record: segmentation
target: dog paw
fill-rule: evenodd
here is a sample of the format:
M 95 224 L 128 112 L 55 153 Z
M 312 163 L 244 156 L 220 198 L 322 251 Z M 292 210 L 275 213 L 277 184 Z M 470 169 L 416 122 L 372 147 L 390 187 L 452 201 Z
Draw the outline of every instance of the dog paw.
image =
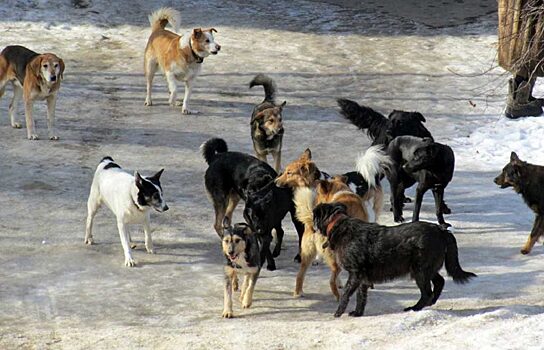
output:
M 222 314 L 222 317 L 225 318 L 233 318 L 233 311 L 231 310 L 224 310 Z
M 401 216 L 396 216 L 394 219 L 395 222 L 400 223 L 402 223 L 406 220 Z
M 341 317 L 343 313 L 344 312 L 340 312 L 338 311 L 334 313 L 334 317 L 337 318 Z
M 136 249 L 137 245 L 136 243 L 131 243 L 130 247 L 132 248 L 130 249 Z
M 147 253 L 150 254 L 155 254 L 154 249 L 152 248 L 146 248 Z
M 526 255 L 530 253 L 530 250 L 528 250 L 524 248 L 522 249 L 521 249 L 520 253 L 524 255 Z
M 244 301 L 242 304 L 242 308 L 245 309 L 250 308 L 252 304 L 252 301 Z
M 296 290 L 293 294 L 293 297 L 299 299 L 297 298 L 302 298 L 304 296 L 302 292 L 296 292 Z
M 182 110 L 182 114 L 186 115 L 195 114 L 199 114 L 199 111 L 195 110 L 191 110 L 184 108 Z
M 411 307 L 407 307 L 403 309 L 404 312 L 411 311 L 414 309 Z
M 148 106 L 149 107 L 153 105 L 152 101 L 150 99 L 148 100 L 146 99 L 145 103 L 144 101 L 144 106 Z
M 126 258 L 125 261 L 125 266 L 128 267 L 135 267 L 136 265 L 136 261 L 132 258 Z
M 49 139 L 53 141 L 58 141 L 60 139 L 59 136 L 53 135 L 54 136 L 50 136 Z
M 23 126 L 19 123 L 15 123 L 11 124 L 12 128 L 19 129 L 23 128 L 21 127 Z
M 39 140 L 39 136 L 36 134 L 32 134 L 28 136 L 28 139 L 31 140 Z
M 363 312 L 355 311 L 351 311 L 350 313 L 349 311 L 349 316 L 354 317 L 359 317 L 363 316 Z
M 294 259 L 294 262 L 299 263 L 301 263 L 301 259 L 300 254 L 298 254 L 294 257 L 293 261 Z
M 275 271 L 277 269 L 275 263 L 268 263 L 266 268 L 267 268 L 268 271 Z
M 91 245 L 94 244 L 93 238 L 91 237 L 92 238 L 85 239 L 84 243 L 87 245 Z

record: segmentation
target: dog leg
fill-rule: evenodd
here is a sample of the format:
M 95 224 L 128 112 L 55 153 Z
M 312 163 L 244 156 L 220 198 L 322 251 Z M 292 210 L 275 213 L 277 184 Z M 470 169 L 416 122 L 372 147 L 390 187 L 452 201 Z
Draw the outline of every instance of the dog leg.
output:
M 296 283 L 294 295 L 295 298 L 301 297 L 303 294 L 303 285 L 306 272 L 308 268 L 312 262 L 315 258 L 317 253 L 315 245 L 313 241 L 313 231 L 305 231 L 304 235 L 302 239 L 301 252 L 301 262 L 300 266 L 299 271 L 296 278 Z
M 182 114 L 198 114 L 199 112 L 195 110 L 190 110 L 188 105 L 190 97 L 191 97 L 192 93 L 192 81 L 188 80 L 189 81 L 185 81 L 185 91 L 183 103 L 182 108 Z
M 301 254 L 300 256 L 302 240 L 304 232 L 304 224 L 297 220 L 295 215 L 295 211 L 294 209 L 290 212 L 293 225 L 294 225 L 297 232 L 299 238 L 298 243 L 298 252 L 294 259 L 294 261 L 300 263 L 301 261 Z
M 447 227 L 451 226 L 451 225 L 445 222 L 443 214 L 443 203 L 444 189 L 443 187 L 439 187 L 437 188 L 433 188 L 432 191 L 435 202 L 435 206 L 437 219 L 439 224 L 442 226 Z
M 266 259 L 267 265 L 267 270 L 272 271 L 276 270 L 276 267 L 274 259 L 270 251 L 270 247 L 272 239 L 272 237 L 271 232 L 268 232 L 261 234 L 261 240 L 262 244 L 260 257 L 261 259 L 261 263 L 263 266 Z
M 57 97 L 56 93 L 47 97 L 47 122 L 48 126 L 49 138 L 51 140 L 59 140 L 59 137 L 56 132 L 54 125 L 56 102 Z
M 412 218 L 412 222 L 416 222 L 419 221 L 419 216 L 422 203 L 422 201 L 424 194 L 427 190 L 426 186 L 420 182 L 416 190 L 416 196 L 413 214 Z
M 232 286 L 231 282 L 233 278 L 236 278 L 236 275 L 233 269 L 225 265 L 224 292 L 224 307 L 222 315 L 223 318 L 233 318 L 232 301 Z
M 344 312 L 347 307 L 349 300 L 352 295 L 360 286 L 362 282 L 362 277 L 353 272 L 349 272 L 349 276 L 345 288 L 344 292 L 340 300 L 339 305 L 336 312 L 335 311 L 334 317 L 340 317 Z
M 281 169 L 281 150 L 277 152 L 272 152 L 272 156 L 274 160 L 274 167 L 275 171 L 279 174 Z
M 125 225 L 122 221 L 118 219 L 117 223 L 121 241 L 124 252 L 125 258 L 125 266 L 129 267 L 133 267 L 136 266 L 136 261 L 132 258 L 131 251 L 128 240 L 128 234 L 127 229 Z
M 240 196 L 235 192 L 231 191 L 228 197 L 228 202 L 226 210 L 224 216 L 228 218 L 230 223 L 231 221 L 232 223 L 232 216 L 234 211 L 240 200 Z
M 215 215 L 215 219 L 214 228 L 220 239 L 223 237 L 223 221 L 225 216 L 226 208 L 226 199 L 224 198 L 214 198 L 213 200 Z
M 341 270 L 341 269 L 336 260 L 334 253 L 330 249 L 326 249 L 324 253 L 324 257 L 325 261 L 331 270 L 331 274 L 329 282 L 330 288 L 332 293 L 337 301 L 341 298 L 338 290 L 338 286 L 337 284 Z
M 246 294 L 249 281 L 249 274 L 245 274 L 243 278 L 243 281 L 242 286 L 240 292 L 240 302 L 243 302 L 245 294 Z
M 367 297 L 369 285 L 368 285 L 363 282 L 362 282 L 359 287 L 357 291 L 357 300 L 356 309 L 348 314 L 350 315 L 348 316 L 357 317 L 363 316 L 367 301 Z
M 92 233 L 93 221 L 97 211 L 101 207 L 101 202 L 98 191 L 93 184 L 91 187 L 90 193 L 87 204 L 88 209 L 88 213 L 86 221 L 86 230 L 84 243 L 90 245 L 94 243 Z
M 232 279 L 232 288 L 233 292 L 237 292 L 239 289 L 239 285 L 238 276 L 235 274 Z
M 394 222 L 403 222 L 404 220 L 403 215 L 402 217 L 403 212 L 403 208 L 404 188 L 402 184 L 398 183 L 398 179 L 389 179 L 391 186 L 391 206 L 393 210 L 394 216 Z
M 257 279 L 258 279 L 258 274 L 260 273 L 256 272 L 258 273 L 251 274 L 247 277 L 249 281 L 244 298 L 242 304 L 242 308 L 248 308 L 252 305 L 253 295 Z
M 156 60 L 151 59 L 147 59 L 147 57 L 146 56 L 144 64 L 145 70 L 146 86 L 146 90 L 147 92 L 145 101 L 144 105 L 147 106 L 152 106 L 152 96 L 151 98 L 152 90 L 152 85 L 155 73 L 156 73 L 158 66 Z
M 170 106 L 174 107 L 176 106 L 177 88 L 176 79 L 174 74 L 170 72 L 169 72 L 165 74 L 165 76 L 167 81 L 170 94 L 169 101 Z
M 145 239 L 145 243 L 146 251 L 150 254 L 154 254 L 153 244 L 152 240 L 150 224 L 150 217 L 148 212 L 145 219 L 143 224 Z
M 433 297 L 430 305 L 434 305 L 440 296 L 444 286 L 445 282 L 443 277 L 438 273 L 436 273 L 436 275 L 432 278 L 433 290 Z
M 18 102 L 21 98 L 23 94 L 23 92 L 22 88 L 18 87 L 17 85 L 13 84 L 13 96 L 8 109 L 8 113 L 10 117 L 12 127 L 17 129 L 22 128 L 22 126 L 18 121 L 17 123 L 16 118 Z
M 27 134 L 27 138 L 30 140 L 38 140 L 39 138 L 35 131 L 35 128 L 32 114 L 33 112 L 33 101 L 30 99 L 26 99 L 25 102 L 25 114 L 26 120 Z
M 284 235 L 284 231 L 281 226 L 275 228 L 276 234 L 276 244 L 273 252 L 272 255 L 273 258 L 277 258 L 280 254 L 283 240 Z
M 422 272 L 418 272 L 414 274 L 415 280 L 417 285 L 420 290 L 421 296 L 418 302 L 414 306 L 405 308 L 404 311 L 411 311 L 409 310 L 418 311 L 423 308 L 432 304 L 433 297 L 433 293 L 431 287 L 431 282 L 429 278 Z
M 382 210 L 383 206 L 383 202 L 384 194 L 383 189 L 380 185 L 374 189 L 373 205 L 374 217 L 374 221 L 372 222 L 377 222 Z
M 530 234 L 524 246 L 521 250 L 521 253 L 525 255 L 530 253 L 533 247 L 538 240 L 540 236 L 544 233 L 544 217 L 538 214 L 537 214 Z

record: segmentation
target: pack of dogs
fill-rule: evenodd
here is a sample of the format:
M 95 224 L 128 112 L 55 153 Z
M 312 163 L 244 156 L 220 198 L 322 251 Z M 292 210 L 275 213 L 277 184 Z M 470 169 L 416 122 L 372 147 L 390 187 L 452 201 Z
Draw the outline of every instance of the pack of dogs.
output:
M 346 99 L 338 99 L 339 114 L 368 135 L 372 144 L 355 162 L 354 170 L 330 175 L 317 166 L 309 148 L 282 169 L 281 159 L 284 132 L 283 113 L 286 103 L 276 101 L 277 89 L 275 81 L 265 74 L 258 74 L 249 83 L 249 87 L 263 86 L 265 99 L 254 107 L 248 124 L 255 155 L 229 150 L 223 138 L 212 138 L 202 144 L 200 150 L 207 167 L 204 176 L 204 185 L 214 210 L 214 229 L 220 240 L 225 260 L 223 318 L 233 318 L 233 293 L 239 290 L 242 309 L 252 306 L 255 287 L 264 264 L 270 271 L 278 269 L 274 260 L 281 254 L 284 236 L 283 221 L 288 213 L 298 237 L 298 249 L 293 261 L 300 263 L 293 296 L 302 297 L 305 273 L 319 255 L 331 270 L 329 283 L 332 294 L 339 302 L 334 317 L 340 317 L 346 310 L 350 297 L 357 291 L 356 307 L 349 316 L 362 316 L 367 302 L 368 288 L 406 275 L 414 279 L 421 295 L 417 303 L 404 309 L 417 311 L 435 304 L 441 295 L 445 282 L 440 273 L 442 266 L 455 283 L 466 283 L 477 275 L 463 270 L 459 262 L 457 242 L 443 216 L 452 213 L 444 200 L 445 189 L 453 177 L 455 162 L 454 151 L 447 145 L 436 141 L 424 124 L 427 120 L 421 113 L 395 110 L 387 117 L 371 108 Z M 124 265 L 130 267 L 138 265 L 130 251 L 134 247 L 127 224 L 143 224 L 146 252 L 154 253 L 150 222 L 151 208 L 161 213 L 169 209 L 164 199 L 160 179 L 164 169 L 149 177 L 125 171 L 107 155 L 99 163 L 93 177 L 87 204 L 88 211 L 84 243 L 93 244 L 93 219 L 104 203 L 115 215 L 124 255 Z M 144 70 L 147 91 L 145 106 L 152 106 L 151 90 L 155 73 L 161 68 L 168 84 L 170 106 L 177 106 L 177 81 L 183 81 L 185 89 L 181 112 L 185 114 L 199 113 L 189 108 L 192 90 L 205 58 L 219 53 L 221 47 L 214 39 L 215 28 L 196 28 L 179 35 L 180 13 L 172 8 L 161 8 L 149 15 L 151 33 L 144 52 Z M 21 46 L 7 46 L 0 54 L 0 98 L 9 82 L 15 91 L 8 109 L 12 128 L 22 128 L 16 117 L 18 100 L 23 97 L 28 140 L 37 140 L 32 113 L 33 101 L 47 100 L 47 122 L 50 140 L 59 140 L 54 127 L 55 107 L 65 68 L 64 61 L 53 53 L 40 54 Z M 539 186 L 544 180 L 544 167 L 523 162 L 513 151 L 509 162 L 494 180 L 501 188 L 512 187 L 536 214 L 533 228 L 520 253 L 527 255 L 544 232 L 544 196 Z M 390 227 L 377 224 L 384 202 L 383 179 L 388 179 L 391 190 L 391 209 L 395 221 L 402 224 Z M 419 221 L 423 196 L 429 189 L 433 194 L 438 224 Z M 416 195 L 411 223 L 403 223 L 403 206 L 411 201 L 403 192 L 417 182 Z M 233 223 L 233 214 L 240 201 L 244 201 L 243 216 L 245 222 Z M 348 278 L 341 296 L 339 276 L 342 269 L 348 272 Z M 273 166 L 267 163 L 267 155 L 272 156 Z M 240 289 L 238 280 L 239 276 L 244 278 Z

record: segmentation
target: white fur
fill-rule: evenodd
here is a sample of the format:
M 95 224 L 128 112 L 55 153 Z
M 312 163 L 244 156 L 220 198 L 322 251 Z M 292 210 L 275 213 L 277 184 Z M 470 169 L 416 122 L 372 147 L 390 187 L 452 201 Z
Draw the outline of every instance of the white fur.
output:
M 360 155 L 356 162 L 356 169 L 363 177 L 368 184 L 370 188 L 375 188 L 377 184 L 376 185 L 375 177 L 381 175 L 386 171 L 392 167 L 392 160 L 386 153 L 381 145 L 376 145 L 368 148 L 366 152 Z
M 151 15 L 147 16 L 152 27 L 155 22 L 159 21 L 166 18 L 176 33 L 179 29 L 181 19 L 180 12 L 172 8 L 164 7 L 154 11 Z
M 92 228 L 94 216 L 103 203 L 113 212 L 117 220 L 117 225 L 124 252 L 125 260 L 125 266 L 131 267 L 137 265 L 131 254 L 130 237 L 127 224 L 143 224 L 145 236 L 145 244 L 147 252 L 151 254 L 154 253 L 150 225 L 150 212 L 151 206 L 141 206 L 137 204 L 139 190 L 136 184 L 135 176 L 128 173 L 119 168 L 104 169 L 105 166 L 113 161 L 107 160 L 103 160 L 97 167 L 92 183 L 88 200 L 88 214 L 86 224 L 85 244 L 93 244 Z M 162 198 L 162 191 L 158 190 L 161 195 L 160 201 L 162 205 L 161 211 L 168 209 Z

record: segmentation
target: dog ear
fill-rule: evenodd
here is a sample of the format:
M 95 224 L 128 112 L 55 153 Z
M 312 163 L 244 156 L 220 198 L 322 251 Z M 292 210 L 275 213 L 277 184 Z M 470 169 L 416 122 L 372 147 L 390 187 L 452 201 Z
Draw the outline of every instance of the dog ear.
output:
M 40 77 L 41 75 L 41 64 L 43 57 L 42 55 L 37 55 L 27 66 L 27 71 L 31 71 L 29 72 L 33 75 L 32 76 Z
M 338 212 L 347 213 L 347 207 L 345 204 L 338 202 L 334 202 L 336 203 L 332 204 L 333 208 L 333 212 L 334 214 Z
M 312 154 L 310 149 L 308 147 L 302 154 L 299 159 L 301 160 L 305 160 L 310 161 L 312 158 Z
M 246 223 L 245 223 L 241 222 L 243 223 L 238 223 L 233 227 L 238 228 L 239 228 L 243 229 L 243 233 L 246 235 L 249 235 L 253 233 L 253 231 L 251 227 Z
M 514 163 L 521 162 L 521 161 L 515 152 L 511 152 L 510 161 L 512 163 Z
M 141 188 L 142 186 L 143 179 L 142 178 L 138 171 L 135 171 L 134 175 L 135 179 L 135 182 L 138 188 Z
M 199 39 L 202 36 L 203 32 L 202 34 L 202 29 L 200 28 L 197 28 L 193 29 L 192 35 L 195 39 Z
M 281 112 L 286 104 L 286 101 L 282 101 L 284 102 L 279 106 L 278 106 L 280 110 L 280 112 Z
M 414 112 L 413 114 L 416 118 L 418 120 L 424 123 L 425 121 L 426 123 L 426 120 L 422 114 L 418 112 Z
M 164 170 L 164 167 L 163 169 L 159 170 L 156 174 L 148 178 L 149 179 L 157 180 L 157 182 L 160 178 Z
M 313 162 L 310 162 L 306 164 L 301 168 L 304 175 L 308 177 L 312 177 L 314 181 L 317 180 L 318 177 L 316 176 L 317 168 Z
M 63 60 L 59 58 L 60 71 L 59 75 L 60 79 L 63 79 L 63 74 L 65 69 L 65 65 Z
M 337 175 L 333 177 L 333 179 L 343 182 L 345 184 L 347 184 L 348 180 L 348 177 L 344 175 Z
M 258 120 L 264 117 L 265 115 L 265 111 L 261 111 L 254 115 L 251 119 L 250 124 L 252 124 Z
M 215 28 L 211 27 L 213 28 L 204 29 L 203 31 L 208 31 L 212 33 L 214 32 L 216 33 L 218 32 Z

